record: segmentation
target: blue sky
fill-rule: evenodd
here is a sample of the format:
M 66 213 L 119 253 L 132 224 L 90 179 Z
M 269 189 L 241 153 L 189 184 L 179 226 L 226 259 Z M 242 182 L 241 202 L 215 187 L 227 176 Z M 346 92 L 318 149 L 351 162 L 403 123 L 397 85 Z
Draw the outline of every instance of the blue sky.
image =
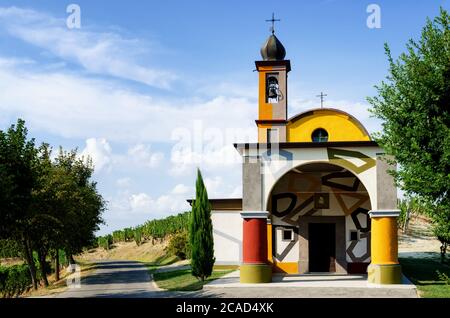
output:
M 100 234 L 188 209 L 185 199 L 193 196 L 196 166 L 202 169 L 211 197 L 240 197 L 240 171 L 237 154 L 230 143 L 240 141 L 252 141 L 256 138 L 257 76 L 254 71 L 254 61 L 260 59 L 259 48 L 269 34 L 269 24 L 264 21 L 274 12 L 281 20 L 276 26 L 276 34 L 285 46 L 293 68 L 289 78 L 289 107 L 291 115 L 319 105 L 316 96 L 321 90 L 327 93 L 326 106 L 339 108 L 354 114 L 373 132 L 379 129 L 380 123 L 368 115 L 366 97 L 375 94 L 373 86 L 385 78 L 387 66 L 383 45 L 388 42 L 394 55 L 400 55 L 408 38 L 417 38 L 426 18 L 437 16 L 440 5 L 449 10 L 449 1 L 338 1 L 97 1 L 74 1 L 81 9 L 81 29 L 68 29 L 66 23 L 68 1 L 3 1 L 0 6 L 0 129 L 6 128 L 20 117 L 26 120 L 31 135 L 56 147 L 78 148 L 82 154 L 92 156 L 96 167 L 95 178 L 109 206 Z M 366 24 L 368 4 L 377 3 L 381 9 L 381 29 L 369 29 Z

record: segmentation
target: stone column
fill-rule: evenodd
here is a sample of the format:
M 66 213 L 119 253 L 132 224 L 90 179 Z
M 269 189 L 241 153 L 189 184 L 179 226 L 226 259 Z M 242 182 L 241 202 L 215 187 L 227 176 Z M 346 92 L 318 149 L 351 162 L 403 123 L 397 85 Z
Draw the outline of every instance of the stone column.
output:
M 241 215 L 243 219 L 243 263 L 240 267 L 240 283 L 264 283 L 271 282 L 272 274 L 272 268 L 268 263 L 267 248 L 267 224 L 268 212 L 262 209 L 262 180 L 261 163 L 259 158 L 251 158 L 245 157 L 243 165 L 243 211 Z
M 402 279 L 401 267 L 398 261 L 398 248 L 397 219 L 400 213 L 397 207 L 397 196 L 396 189 L 393 178 L 387 171 L 395 168 L 387 163 L 383 157 L 377 157 L 377 208 L 369 212 L 371 220 L 371 263 L 368 268 L 368 282 L 378 284 L 400 284 Z

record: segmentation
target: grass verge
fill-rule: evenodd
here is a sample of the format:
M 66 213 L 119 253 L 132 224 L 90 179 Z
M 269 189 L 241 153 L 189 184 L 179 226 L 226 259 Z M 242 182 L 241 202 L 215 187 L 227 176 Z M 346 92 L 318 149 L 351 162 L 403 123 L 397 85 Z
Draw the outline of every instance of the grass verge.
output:
M 440 272 L 450 276 L 450 266 L 447 264 L 442 264 L 439 258 L 400 258 L 399 260 L 402 266 L 403 274 L 414 283 L 417 287 L 420 297 L 429 298 L 450 298 L 450 285 L 446 285 L 443 281 L 440 280 L 436 271 L 440 271 Z
M 160 288 L 171 291 L 192 291 L 201 290 L 204 285 L 229 273 L 234 271 L 230 269 L 226 270 L 214 270 L 211 276 L 203 282 L 192 276 L 190 268 L 183 270 L 179 270 L 167 272 L 155 273 L 153 275 L 154 279 L 158 286 Z

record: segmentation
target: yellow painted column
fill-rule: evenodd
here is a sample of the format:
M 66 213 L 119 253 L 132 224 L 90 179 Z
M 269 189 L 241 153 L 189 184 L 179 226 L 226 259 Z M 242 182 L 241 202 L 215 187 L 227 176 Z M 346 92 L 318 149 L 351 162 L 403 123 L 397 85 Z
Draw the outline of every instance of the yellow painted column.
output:
M 267 252 L 268 258 L 268 262 L 271 264 L 273 264 L 273 252 L 272 229 L 272 225 L 268 220 L 267 227 L 267 247 L 268 251 Z
M 397 221 L 400 211 L 396 210 L 382 210 L 380 211 L 370 211 L 369 214 L 371 218 L 371 263 L 368 268 L 368 279 L 369 283 L 380 284 L 400 284 L 402 278 L 401 267 L 398 261 L 398 246 Z

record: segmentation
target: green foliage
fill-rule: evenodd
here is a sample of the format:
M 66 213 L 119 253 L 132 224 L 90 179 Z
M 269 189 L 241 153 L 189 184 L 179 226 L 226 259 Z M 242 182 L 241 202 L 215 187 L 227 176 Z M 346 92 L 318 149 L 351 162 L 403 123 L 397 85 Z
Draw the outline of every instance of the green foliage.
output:
M 187 231 L 183 231 L 178 233 L 177 233 L 171 237 L 167 250 L 170 255 L 174 255 L 183 260 L 189 258 L 190 258 L 191 252 L 189 240 L 189 235 Z
M 385 48 L 390 67 L 387 82 L 383 82 L 377 88 L 379 96 L 367 99 L 373 107 L 372 111 L 374 115 L 383 121 L 383 132 L 373 136 L 389 155 L 394 156 L 399 166 L 398 171 L 392 173 L 398 185 L 410 195 L 416 196 L 427 205 L 427 209 L 433 221 L 435 234 L 443 243 L 441 250 L 445 252 L 450 236 L 450 82 L 450 15 L 441 7 L 440 15 L 432 21 L 428 19 L 419 41 L 410 40 L 407 45 L 407 52 L 400 55 L 395 61 L 387 44 Z
M 441 281 L 446 285 L 450 285 L 450 277 L 445 273 L 438 270 L 436 270 L 436 273 L 440 281 Z
M 126 228 L 123 230 L 124 232 L 125 241 L 131 241 L 135 239 L 135 230 L 132 228 Z
M 17 241 L 4 239 L 5 240 L 0 240 L 0 258 L 11 258 L 20 257 L 21 255 L 21 250 L 20 245 L 16 242 Z
M 214 253 L 214 247 L 211 216 L 211 206 L 209 202 L 207 192 L 200 170 L 197 171 L 196 192 L 196 198 L 192 205 L 192 212 L 190 225 L 189 238 L 191 249 L 191 263 L 192 275 L 203 281 L 211 275 L 215 260 Z
M 138 247 L 139 246 L 140 246 L 142 242 L 142 228 L 138 227 L 134 230 L 134 239 Z
M 97 238 L 98 244 L 98 246 L 106 250 L 108 250 L 110 249 L 112 244 L 113 244 L 113 236 L 111 235 L 108 235 L 100 237 Z
M 4 298 L 12 297 L 20 295 L 26 291 L 31 287 L 32 283 L 29 271 L 28 265 L 24 264 L 22 265 L 17 265 L 6 267 L 0 266 L 0 296 Z
M 189 223 L 190 212 L 186 212 L 173 216 L 168 216 L 167 218 L 156 220 L 152 220 L 145 222 L 142 226 L 142 231 L 143 237 L 147 239 L 154 238 L 163 238 L 169 235 L 174 234 L 180 231 L 188 229 Z
M 121 230 L 117 230 L 112 233 L 113 241 L 114 243 L 121 242 L 125 242 L 125 232 Z
M 141 225 L 134 228 L 127 228 L 115 231 L 110 235 L 97 238 L 97 245 L 105 249 L 110 249 L 112 243 L 130 241 L 134 240 L 138 246 L 146 239 L 150 239 L 155 238 L 162 239 L 170 235 L 182 232 L 187 232 L 189 226 L 190 210 L 173 216 L 169 216 L 163 219 L 157 219 L 148 221 Z

